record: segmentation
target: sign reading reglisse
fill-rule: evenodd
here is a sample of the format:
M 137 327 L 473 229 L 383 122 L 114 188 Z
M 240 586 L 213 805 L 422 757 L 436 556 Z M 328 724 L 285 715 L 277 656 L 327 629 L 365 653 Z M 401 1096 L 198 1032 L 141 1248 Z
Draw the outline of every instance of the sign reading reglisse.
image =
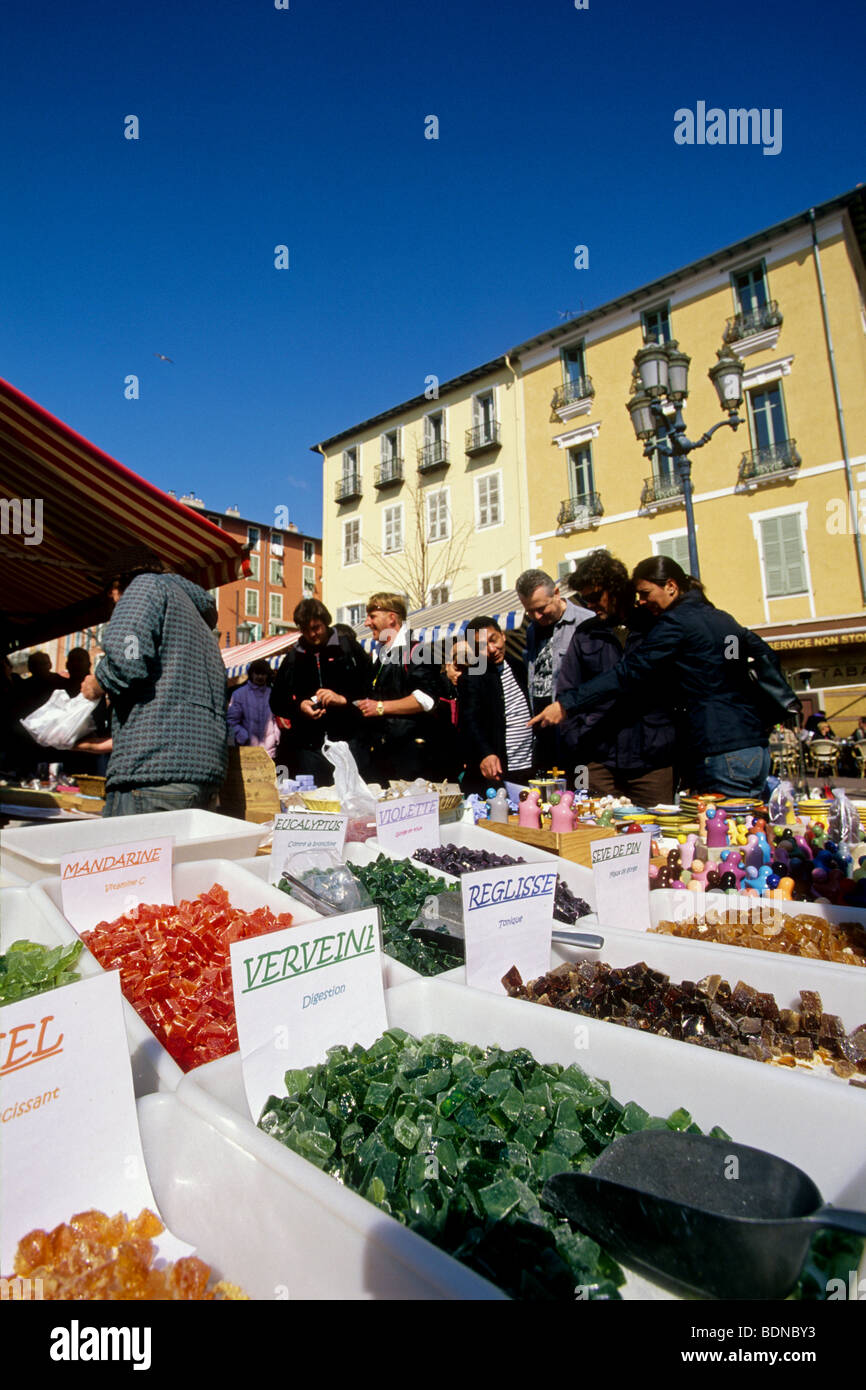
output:
M 468 985 L 503 995 L 502 977 L 516 965 L 526 982 L 549 971 L 553 909 L 557 876 L 556 870 L 511 865 L 464 875 L 460 879 L 463 907 L 466 959 L 466 980 Z

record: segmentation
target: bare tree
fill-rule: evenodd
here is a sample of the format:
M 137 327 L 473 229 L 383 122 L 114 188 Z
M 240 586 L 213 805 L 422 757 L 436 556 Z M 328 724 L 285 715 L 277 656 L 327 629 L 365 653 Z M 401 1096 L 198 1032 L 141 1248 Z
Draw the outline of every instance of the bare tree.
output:
M 430 591 L 447 583 L 451 587 L 455 578 L 463 569 L 466 550 L 474 529 L 471 523 L 464 523 L 455 529 L 449 507 L 447 538 L 431 539 L 426 500 L 429 490 L 408 479 L 403 483 L 405 492 L 403 550 L 387 551 L 369 541 L 364 542 L 367 565 L 393 590 L 407 595 L 411 611 L 428 607 Z

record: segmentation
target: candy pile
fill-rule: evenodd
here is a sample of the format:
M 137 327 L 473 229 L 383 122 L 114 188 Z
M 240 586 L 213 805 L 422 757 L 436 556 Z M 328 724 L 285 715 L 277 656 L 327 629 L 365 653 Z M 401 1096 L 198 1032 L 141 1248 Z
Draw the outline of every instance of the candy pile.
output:
M 501 981 L 511 996 L 764 1062 L 775 1062 L 790 1067 L 819 1061 L 832 1068 L 834 1074 L 866 1088 L 866 1023 L 847 1035 L 839 1017 L 824 1013 L 820 995 L 811 991 L 800 991 L 800 1009 L 779 1008 L 773 994 L 760 992 L 740 980 L 733 989 L 718 973 L 694 982 L 673 983 L 668 976 L 642 962 L 616 969 L 596 960 L 564 964 L 525 986 L 516 966 Z
M 419 861 L 446 873 L 456 876 L 495 867 L 524 864 L 526 860 L 506 855 L 499 855 L 487 850 L 470 849 L 450 843 L 439 848 L 417 850 L 413 857 Z M 575 896 L 564 882 L 558 876 L 557 881 L 553 917 L 563 923 L 572 924 L 592 910 L 585 901 Z
M 80 940 L 69 947 L 59 946 L 53 948 L 34 942 L 20 940 L 11 944 L 7 952 L 0 955 L 0 1006 L 79 980 L 79 975 L 72 970 L 83 948 Z
M 435 878 L 418 867 L 409 859 L 393 860 L 380 853 L 373 864 L 366 866 L 350 865 L 352 872 L 365 888 L 374 904 L 380 908 L 383 949 L 390 956 L 425 976 L 432 976 L 463 964 L 464 958 L 434 944 L 423 942 L 408 935 L 408 928 L 419 915 L 423 903 L 429 896 L 449 890 L 449 884 L 441 878 Z
M 221 1281 L 208 1288 L 211 1272 L 207 1264 L 195 1257 L 185 1257 L 160 1269 L 153 1268 L 156 1249 L 151 1238 L 162 1234 L 164 1226 L 154 1213 L 146 1209 L 128 1223 L 123 1213 L 110 1217 L 94 1209 L 74 1216 L 69 1224 L 60 1224 L 50 1232 L 33 1230 L 20 1240 L 14 1261 L 14 1277 L 41 1281 L 40 1297 L 47 1300 L 198 1301 L 234 1301 L 248 1298 L 237 1286 Z M 16 1297 L 16 1278 L 5 1281 L 12 1298 Z
M 746 911 L 717 912 L 709 908 L 705 916 L 679 921 L 662 920 L 652 931 L 692 939 L 763 950 L 857 966 L 866 966 L 866 930 L 857 923 L 834 924 L 812 914 L 787 915 L 778 910 L 757 907 Z
M 229 947 L 231 943 L 289 927 L 294 919 L 289 912 L 275 916 L 266 906 L 246 912 L 231 907 L 226 889 L 217 884 L 194 900 L 184 900 L 178 905 L 142 905 L 111 923 L 103 922 L 81 937 L 104 969 L 120 969 L 122 993 L 184 1072 L 236 1050 L 238 1043 L 232 992 Z

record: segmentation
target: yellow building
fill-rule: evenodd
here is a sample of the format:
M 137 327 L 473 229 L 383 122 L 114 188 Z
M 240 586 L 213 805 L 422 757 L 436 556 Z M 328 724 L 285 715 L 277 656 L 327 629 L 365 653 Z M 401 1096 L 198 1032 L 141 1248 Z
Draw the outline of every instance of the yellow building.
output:
M 684 503 L 676 473 L 662 455 L 645 458 L 626 411 L 635 352 L 649 341 L 676 342 L 691 359 L 686 425 L 692 440 L 724 416 L 707 372 L 725 342 L 745 361 L 743 424 L 736 433 L 725 427 L 692 456 L 695 522 L 701 574 L 711 599 L 771 640 L 810 708 L 826 708 L 837 733 L 847 733 L 866 709 L 866 546 L 854 529 L 858 510 L 866 523 L 866 190 L 860 188 L 745 239 L 517 345 L 501 357 L 442 385 L 437 398 L 419 397 L 317 445 L 324 462 L 323 552 L 325 601 L 345 622 L 361 621 L 366 597 L 380 587 L 406 592 L 412 609 L 507 590 L 523 567 L 536 566 L 561 579 L 580 557 L 602 546 L 631 566 L 649 555 L 665 552 L 689 569 Z

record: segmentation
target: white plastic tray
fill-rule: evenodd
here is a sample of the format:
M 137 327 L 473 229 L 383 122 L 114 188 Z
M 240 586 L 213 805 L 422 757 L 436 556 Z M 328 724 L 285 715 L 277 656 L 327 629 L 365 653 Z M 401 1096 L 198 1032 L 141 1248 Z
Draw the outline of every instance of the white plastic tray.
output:
M 48 916 L 41 905 L 35 901 L 27 885 L 17 887 L 0 887 L 0 953 L 6 952 L 12 943 L 19 940 L 28 940 L 51 948 L 70 944 L 68 933 L 59 931 L 54 919 Z M 100 968 L 89 952 L 84 949 L 75 967 L 76 972 L 85 979 L 99 972 Z
M 232 906 L 245 910 L 268 907 L 277 915 L 290 911 L 296 923 L 319 920 L 318 914 L 252 875 L 235 861 L 215 859 L 196 863 L 174 864 L 172 882 L 175 903 L 183 898 L 192 899 L 218 882 L 226 889 Z M 128 1002 L 124 998 L 123 1005 L 136 1096 L 146 1095 L 154 1091 L 174 1090 L 183 1074 L 181 1069 Z M 46 878 L 25 890 L 37 910 L 42 912 L 59 938 L 65 941 L 77 941 L 78 935 L 63 915 L 60 878 Z M 102 968 L 86 947 L 78 960 L 82 973 L 98 973 Z
M 506 855 L 532 863 L 553 861 L 561 878 L 576 896 L 583 898 L 594 909 L 595 899 L 593 874 L 591 869 L 551 853 L 536 846 L 508 838 L 486 829 L 480 824 L 472 825 L 461 823 L 441 828 L 442 844 L 452 843 L 476 849 L 485 849 L 499 855 Z
M 189 809 L 146 814 L 42 824 L 0 831 L 0 853 L 4 871 L 13 871 L 31 882 L 49 875 L 59 875 L 61 857 L 66 854 L 149 838 L 174 836 L 174 859 L 175 863 L 213 858 L 238 859 L 255 853 L 266 827 L 199 809 Z
M 586 1029 L 587 1046 L 577 1047 L 574 1017 L 521 1001 L 498 998 L 439 979 L 418 981 L 389 990 L 386 999 L 389 1022 L 416 1035 L 437 1032 L 482 1046 L 526 1047 L 541 1062 L 577 1063 L 592 1075 L 608 1080 L 618 1101 L 635 1100 L 653 1114 L 666 1115 L 684 1105 L 704 1131 L 720 1124 L 734 1140 L 766 1149 L 800 1165 L 815 1180 L 825 1199 L 838 1205 L 863 1208 L 866 1203 L 866 1156 L 863 1149 L 862 1095 L 850 1088 L 830 1086 L 817 1077 L 785 1076 L 741 1058 L 727 1057 L 589 1019 L 576 1020 Z M 256 1129 L 248 1117 L 239 1058 L 236 1054 L 198 1069 L 183 1079 L 177 1095 L 242 1148 L 268 1159 L 261 1139 L 285 1154 L 281 1145 Z M 334 1182 L 333 1205 L 348 1220 L 362 1225 L 377 1220 L 376 1211 L 359 1196 Z M 629 1274 L 623 1296 L 633 1298 L 665 1298 L 656 1287 Z M 288 1154 L 295 1161 L 289 1173 L 295 1181 L 299 1156 Z M 305 1164 L 318 1178 L 326 1178 L 313 1165 Z
M 148 1174 L 162 1218 L 171 1231 L 197 1247 L 197 1254 L 211 1265 L 217 1275 L 240 1285 L 251 1298 L 265 1300 L 357 1300 L 502 1299 L 501 1292 L 466 1268 L 246 1122 L 240 1144 L 234 1139 L 232 1115 L 214 1124 L 215 1103 L 183 1084 L 177 1095 L 148 1096 L 138 1102 L 139 1122 Z

